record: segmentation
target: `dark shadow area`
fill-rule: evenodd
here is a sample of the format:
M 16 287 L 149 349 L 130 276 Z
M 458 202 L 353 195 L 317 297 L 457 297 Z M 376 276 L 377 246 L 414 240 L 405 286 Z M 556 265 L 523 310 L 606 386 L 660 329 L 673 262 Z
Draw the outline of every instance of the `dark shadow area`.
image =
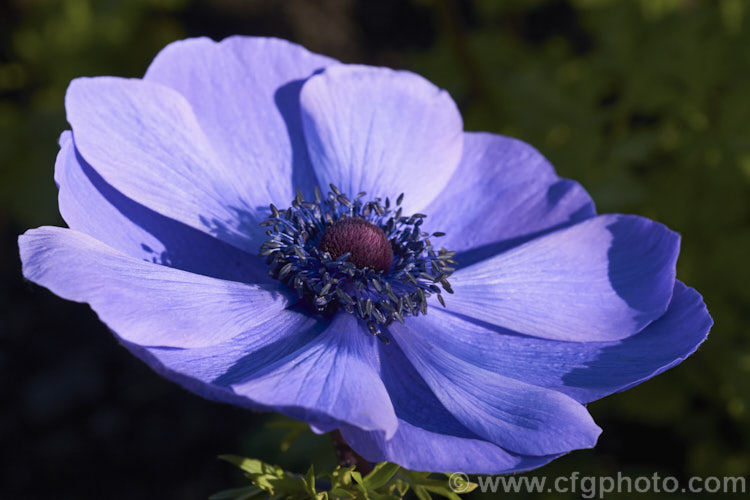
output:
M 592 205 L 584 205 L 578 210 L 570 214 L 567 221 L 545 229 L 484 245 L 456 254 L 453 258 L 459 263 L 458 268 L 472 265 L 530 241 L 587 219 L 596 215 Z M 552 207 L 563 198 L 570 190 L 574 188 L 575 184 L 566 179 L 561 179 L 549 187 L 546 196 L 548 205 Z M 501 199 L 499 205 L 503 205 Z
M 146 260 L 183 270 L 216 278 L 255 283 L 268 281 L 266 267 L 260 258 L 242 251 L 218 239 L 180 222 L 162 215 L 136 202 L 122 194 L 104 180 L 82 157 L 76 149 L 76 158 L 85 175 L 97 191 L 126 219 L 136 226 L 155 237 L 164 247 L 163 251 L 157 252 L 144 243 L 140 246 L 148 256 Z
M 637 312 L 633 319 L 639 326 L 644 326 L 662 314 L 669 303 L 673 287 L 673 273 L 679 250 L 679 236 L 666 232 L 649 231 L 650 220 L 620 217 L 606 227 L 613 236 L 607 254 L 609 265 L 608 273 L 611 286 L 618 296 Z
M 306 198 L 313 199 L 314 187 L 318 181 L 309 157 L 308 151 L 304 136 L 300 111 L 300 104 L 299 99 L 304 80 L 297 80 L 280 87 L 274 94 L 276 105 L 284 120 L 292 149 L 292 186 L 301 191 Z M 318 70 L 312 74 L 319 74 L 323 70 Z M 291 203 L 292 199 L 284 201 Z
M 594 345 L 587 353 L 580 355 L 582 367 L 571 370 L 561 378 L 570 387 L 590 388 L 603 393 L 621 390 L 634 386 L 657 373 L 670 369 L 696 350 L 699 344 L 703 342 L 712 322 L 705 316 L 705 310 L 698 305 L 700 298 L 698 294 L 681 283 L 677 283 L 668 312 L 637 334 L 617 342 L 610 342 Z
M 303 332 L 295 332 L 290 337 L 282 339 L 259 349 L 238 359 L 227 371 L 211 382 L 216 385 L 229 388 L 232 384 L 238 384 L 253 376 L 260 376 L 271 371 L 274 365 L 299 350 L 312 341 L 325 329 L 326 325 L 322 322 Z

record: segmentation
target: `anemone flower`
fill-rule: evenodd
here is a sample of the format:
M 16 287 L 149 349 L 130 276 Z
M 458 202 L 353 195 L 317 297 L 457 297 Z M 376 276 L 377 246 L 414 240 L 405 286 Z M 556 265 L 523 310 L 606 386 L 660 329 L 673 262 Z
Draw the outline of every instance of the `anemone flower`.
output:
M 674 278 L 680 236 L 659 223 L 632 215 L 597 215 L 591 198 L 578 183 L 560 178 L 539 152 L 519 140 L 487 133 L 464 132 L 461 116 L 449 94 L 414 73 L 341 63 L 278 39 L 233 37 L 218 43 L 202 38 L 171 43 L 153 61 L 143 79 L 81 78 L 71 82 L 64 102 L 72 131 L 63 132 L 55 169 L 60 211 L 69 228 L 45 227 L 30 230 L 19 238 L 24 276 L 66 299 L 88 303 L 124 346 L 161 375 L 206 398 L 256 410 L 278 412 L 306 422 L 317 432 L 339 431 L 348 444 L 368 461 L 391 461 L 415 470 L 504 473 L 534 468 L 572 450 L 593 447 L 600 433 L 584 404 L 635 385 L 681 362 L 704 340 L 712 323 L 699 294 Z

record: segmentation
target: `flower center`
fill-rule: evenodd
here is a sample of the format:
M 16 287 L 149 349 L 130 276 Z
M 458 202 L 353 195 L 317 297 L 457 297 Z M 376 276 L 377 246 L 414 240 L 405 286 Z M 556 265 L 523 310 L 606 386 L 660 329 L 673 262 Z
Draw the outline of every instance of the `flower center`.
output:
M 318 246 L 321 250 L 330 254 L 333 259 L 337 259 L 348 252 L 350 261 L 359 268 L 370 268 L 376 271 L 387 271 L 391 266 L 393 255 L 391 245 L 383 231 L 375 225 L 360 218 L 351 218 L 347 217 L 338 220 L 326 229 Z
M 271 217 L 261 225 L 266 226 L 268 239 L 260 248 L 259 256 L 266 259 L 270 276 L 284 283 L 318 314 L 329 315 L 341 310 L 354 315 L 365 322 L 370 332 L 387 343 L 387 327 L 394 321 L 404 322 L 406 317 L 427 314 L 428 300 L 433 294 L 445 308 L 442 291 L 453 293 L 448 279 L 455 269 L 456 261 L 452 258 L 455 252 L 433 248 L 431 238 L 443 236 L 441 232 L 427 233 L 422 230 L 425 214 L 403 215 L 401 194 L 393 207 L 389 198 L 365 201 L 363 192 L 352 199 L 331 184 L 331 191 L 324 198 L 316 186 L 314 201 L 306 201 L 299 191 L 289 208 L 282 210 L 270 205 Z

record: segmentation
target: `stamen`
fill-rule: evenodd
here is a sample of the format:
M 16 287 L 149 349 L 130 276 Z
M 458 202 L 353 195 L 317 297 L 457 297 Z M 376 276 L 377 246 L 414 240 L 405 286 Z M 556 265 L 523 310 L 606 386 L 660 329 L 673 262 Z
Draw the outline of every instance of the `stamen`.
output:
M 363 202 L 366 193 L 362 192 L 352 199 L 331 184 L 331 190 L 324 198 L 319 189 L 315 187 L 315 201 L 307 203 L 299 189 L 289 209 L 282 210 L 270 205 L 270 218 L 264 222 L 269 238 L 261 247 L 259 255 L 265 257 L 271 276 L 285 283 L 320 314 L 331 314 L 341 308 L 365 321 L 370 332 L 387 343 L 383 329 L 394 321 L 404 322 L 405 317 L 427 314 L 429 297 L 435 294 L 444 308 L 445 302 L 441 291 L 453 292 L 447 279 L 455 269 L 454 252 L 434 248 L 429 238 L 443 236 L 441 232 L 425 233 L 420 230 L 426 214 L 402 215 L 403 193 L 397 197 L 395 213 L 388 198 L 382 204 L 380 198 Z

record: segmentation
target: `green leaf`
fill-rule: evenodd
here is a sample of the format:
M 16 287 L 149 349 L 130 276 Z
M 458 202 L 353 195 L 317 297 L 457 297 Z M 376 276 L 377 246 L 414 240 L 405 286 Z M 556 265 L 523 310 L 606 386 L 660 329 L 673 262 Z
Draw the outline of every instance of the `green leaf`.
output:
M 430 494 L 421 486 L 413 486 L 412 488 L 414 492 L 419 500 L 431 500 L 432 498 Z
M 245 472 L 247 476 L 256 487 L 266 492 L 270 495 L 279 495 L 285 498 L 315 498 L 315 493 L 310 488 L 304 477 L 285 472 L 282 468 L 265 463 L 259 460 L 246 458 L 233 455 L 223 455 L 218 458 L 230 462 Z
M 246 500 L 257 496 L 264 491 L 255 486 L 248 486 L 246 487 L 230 489 L 222 491 L 210 496 L 208 500 Z
M 267 474 L 272 473 L 278 476 L 283 475 L 283 470 L 278 467 L 267 464 L 259 460 L 233 455 L 222 455 L 217 458 L 233 464 L 242 470 L 250 474 Z
M 231 455 L 224 455 L 219 458 L 235 465 L 243 471 L 253 486 L 224 491 L 216 494 L 210 500 L 242 500 L 254 498 L 264 493 L 271 499 L 306 500 L 337 500 L 341 499 L 372 500 L 401 500 L 411 488 L 419 500 L 430 500 L 433 494 L 453 500 L 460 500 L 459 496 L 451 490 L 447 475 L 437 479 L 429 473 L 406 470 L 395 464 L 386 462 L 378 463 L 365 477 L 353 467 L 337 467 L 334 471 L 316 476 L 314 466 L 310 467 L 304 476 L 285 471 L 279 466 L 268 464 L 259 460 Z M 330 480 L 330 488 L 326 491 L 318 491 L 316 483 L 319 478 L 326 478 Z M 466 493 L 478 487 L 470 482 Z
M 305 489 L 311 496 L 312 498 L 316 498 L 315 482 L 315 478 L 314 467 L 311 465 L 304 479 Z
M 369 490 L 368 493 L 371 500 L 401 500 L 403 497 L 403 495 L 394 495 L 387 493 L 380 493 L 375 491 Z
M 354 480 L 356 484 L 354 485 L 357 490 L 362 497 L 366 500 L 371 500 L 367 489 L 364 484 L 364 481 L 361 475 L 361 473 L 355 470 L 351 470 L 351 476 Z
M 334 498 L 357 498 L 354 492 L 342 488 L 336 487 L 338 488 L 332 488 L 328 493 Z
M 362 484 L 363 482 L 363 480 L 360 472 L 353 469 L 351 472 L 351 476 L 357 483 Z
M 460 500 L 460 496 L 454 492 L 450 486 L 449 479 L 450 476 L 446 475 L 444 479 L 431 479 L 429 473 L 409 471 L 403 468 L 399 472 L 400 477 L 406 481 L 420 500 L 430 498 L 430 492 L 452 500 Z M 477 488 L 477 484 L 469 482 L 466 486 L 466 489 L 461 493 L 467 493 Z
M 402 497 L 404 497 L 409 490 L 410 486 L 408 482 L 402 479 L 398 473 L 391 481 L 388 486 L 388 491 L 392 494 Z
M 445 485 L 434 486 L 425 485 L 421 487 L 430 492 L 434 493 L 451 500 L 461 500 L 460 496 L 453 491 L 450 487 Z M 468 492 L 469 490 L 463 491 Z
M 330 476 L 331 478 L 332 488 L 349 486 L 353 483 L 352 476 L 352 471 L 354 470 L 354 466 L 346 467 L 338 466 Z
M 375 465 L 373 469 L 364 479 L 364 485 L 368 488 L 374 490 L 380 488 L 388 483 L 400 469 L 399 465 L 387 462 L 382 462 Z

